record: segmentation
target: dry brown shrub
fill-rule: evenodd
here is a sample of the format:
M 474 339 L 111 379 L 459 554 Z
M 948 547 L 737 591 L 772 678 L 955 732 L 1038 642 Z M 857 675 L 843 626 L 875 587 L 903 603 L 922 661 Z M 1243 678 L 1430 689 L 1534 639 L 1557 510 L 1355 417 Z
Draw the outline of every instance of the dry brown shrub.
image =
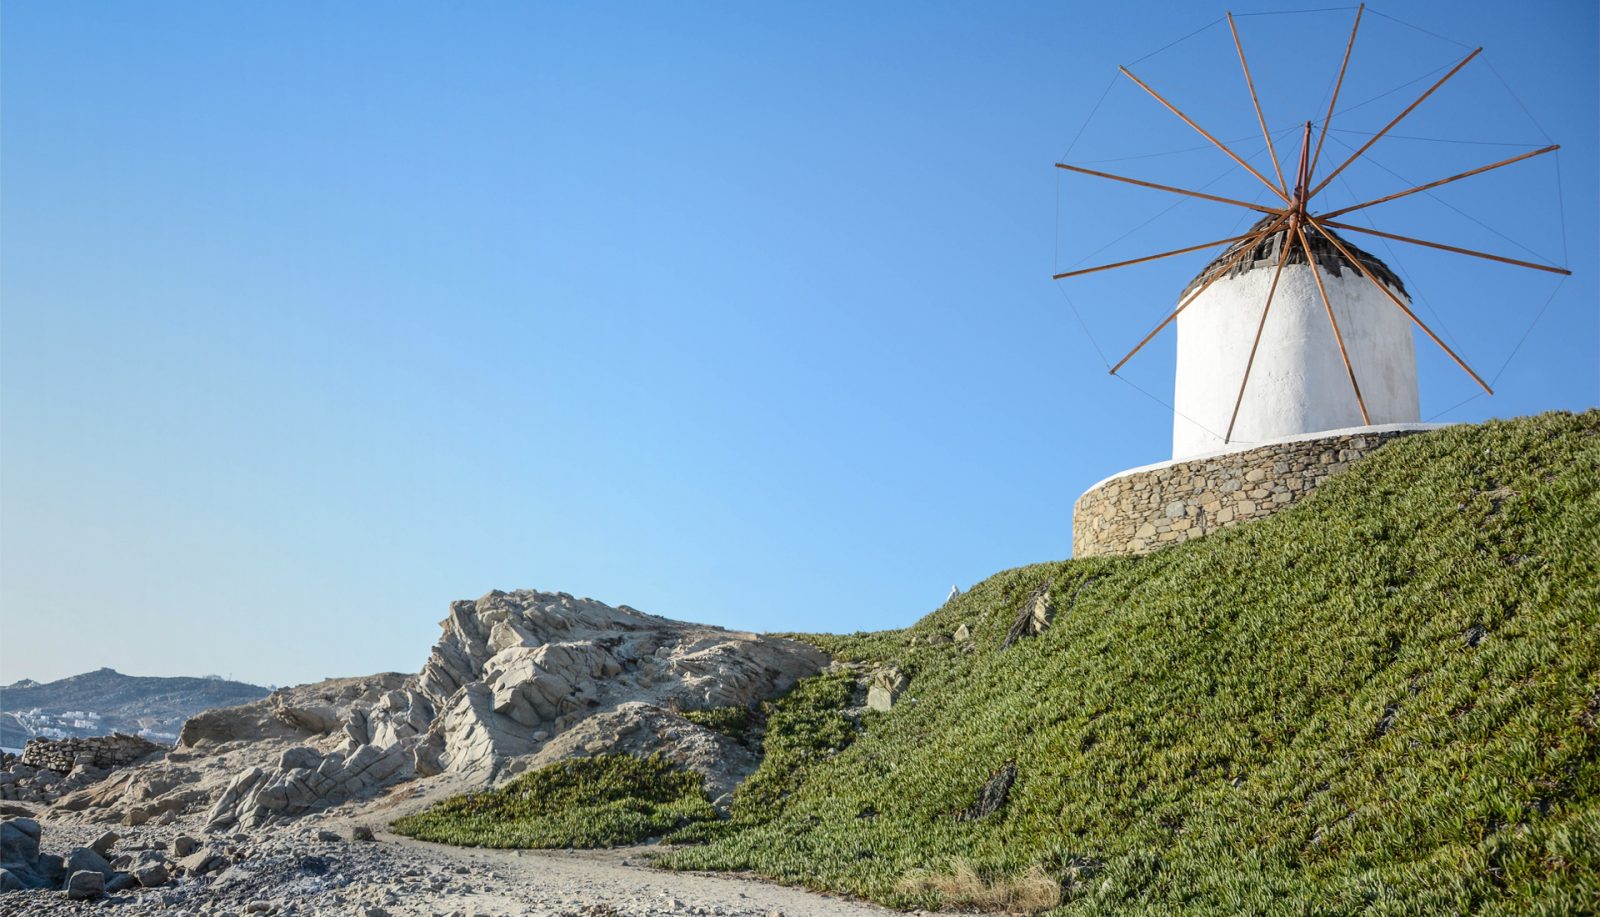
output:
M 907 875 L 900 883 L 902 891 L 913 894 L 935 892 L 944 906 L 969 907 L 1020 914 L 1035 914 L 1060 905 L 1062 896 L 1060 882 L 1049 874 L 1041 865 L 1036 864 L 1020 875 L 995 877 L 987 881 L 981 876 L 971 862 L 963 858 L 953 858 L 949 873 L 934 873 L 918 870 Z

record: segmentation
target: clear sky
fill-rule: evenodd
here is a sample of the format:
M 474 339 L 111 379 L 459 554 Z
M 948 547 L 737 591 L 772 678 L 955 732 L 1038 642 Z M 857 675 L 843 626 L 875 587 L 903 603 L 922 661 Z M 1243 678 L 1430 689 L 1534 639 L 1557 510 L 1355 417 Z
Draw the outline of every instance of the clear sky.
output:
M 55 678 L 105 665 L 136 674 L 222 674 L 269 684 L 421 666 L 450 600 L 518 586 L 571 592 L 671 616 L 754 630 L 849 630 L 903 626 L 995 570 L 1068 555 L 1073 499 L 1101 477 L 1169 454 L 1168 409 L 1104 368 L 1160 317 L 1209 252 L 1056 286 L 1051 272 L 1232 235 L 1240 212 L 1199 202 L 1159 215 L 1168 199 L 1065 176 L 1052 162 L 1120 159 L 1101 168 L 1183 185 L 1214 180 L 1230 163 L 1114 71 L 1123 62 L 1268 169 L 1219 4 L 949 3 L 7 3 L 3 9 L 0 181 L 0 681 Z M 1341 160 L 1466 51 L 1456 40 L 1488 49 L 1388 138 L 1327 195 L 1373 197 L 1557 141 L 1563 151 L 1371 211 L 1384 229 L 1571 266 L 1571 280 L 1380 243 L 1450 339 L 1500 391 L 1471 401 L 1472 383 L 1419 338 L 1424 417 L 1461 421 L 1594 406 L 1599 398 L 1596 266 L 1597 24 L 1593 0 L 1509 4 L 1474 0 L 1374 6 L 1366 16 L 1325 156 Z M 1239 19 L 1271 127 L 1295 148 L 1297 124 L 1322 114 L 1354 10 Z M 1130 363 L 1131 381 L 1170 400 L 1171 336 Z M 1235 173 L 1211 190 L 1248 197 L 1265 190 Z

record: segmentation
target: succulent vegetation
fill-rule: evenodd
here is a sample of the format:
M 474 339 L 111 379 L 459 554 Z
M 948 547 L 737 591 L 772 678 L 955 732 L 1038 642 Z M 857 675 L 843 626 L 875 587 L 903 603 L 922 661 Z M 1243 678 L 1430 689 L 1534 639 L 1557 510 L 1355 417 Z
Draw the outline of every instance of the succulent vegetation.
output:
M 904 906 L 966 906 L 1059 913 L 1592 913 L 1600 886 L 1600 411 L 1449 428 L 1393 442 L 1284 513 L 1139 558 L 1097 558 L 1027 566 L 997 574 L 904 631 L 804 637 L 845 662 L 897 666 L 911 682 L 890 713 L 861 712 L 857 677 L 839 670 L 814 677 L 762 710 L 764 763 L 739 789 L 726 819 L 684 817 L 658 863 L 675 868 L 737 870 Z M 1024 603 L 1046 583 L 1055 617 L 1043 632 L 1002 647 Z M 591 807 L 571 823 L 593 823 L 623 800 L 568 791 L 554 774 L 539 794 Z M 479 833 L 518 843 L 492 826 L 493 813 L 472 809 Z M 466 825 L 462 815 L 430 814 L 438 825 Z M 965 624 L 971 640 L 943 640 Z
M 392 826 L 396 832 L 419 839 L 468 846 L 524 848 L 590 848 L 637 843 L 699 820 L 716 817 L 702 789 L 700 775 L 677 769 L 659 755 L 643 759 L 627 755 L 603 755 L 563 762 L 524 774 L 497 790 L 454 797 L 423 812 L 397 820 Z

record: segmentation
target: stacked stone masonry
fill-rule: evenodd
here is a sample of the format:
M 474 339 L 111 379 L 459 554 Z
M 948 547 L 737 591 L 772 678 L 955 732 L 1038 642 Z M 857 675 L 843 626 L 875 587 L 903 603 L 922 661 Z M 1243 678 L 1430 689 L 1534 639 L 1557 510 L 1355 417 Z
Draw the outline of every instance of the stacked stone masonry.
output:
M 1263 518 L 1294 504 L 1328 477 L 1391 440 L 1420 430 L 1385 430 L 1273 444 L 1243 451 L 1178 461 L 1157 468 L 1119 475 L 1084 493 L 1076 502 L 1073 525 L 1073 557 L 1113 554 L 1142 554 L 1243 522 Z
M 21 759 L 23 763 L 32 767 L 66 773 L 79 766 L 87 766 L 104 770 L 128 765 L 169 749 L 140 737 L 117 733 L 110 736 L 85 738 L 51 739 L 37 738 L 26 741 Z

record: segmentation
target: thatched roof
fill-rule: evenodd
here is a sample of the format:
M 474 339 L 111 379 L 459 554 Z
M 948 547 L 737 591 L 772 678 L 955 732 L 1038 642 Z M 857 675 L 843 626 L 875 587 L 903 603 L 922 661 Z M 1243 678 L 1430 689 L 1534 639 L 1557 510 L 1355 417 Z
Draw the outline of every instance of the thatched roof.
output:
M 1251 270 L 1276 268 L 1279 250 L 1288 242 L 1289 231 L 1285 229 L 1268 236 L 1253 246 L 1250 253 L 1227 271 L 1230 276 L 1238 276 Z M 1354 269 L 1354 265 L 1313 226 L 1305 225 L 1305 233 L 1320 265 L 1327 271 L 1338 277 L 1345 268 Z M 1335 234 L 1336 238 L 1378 279 L 1410 299 L 1402 281 L 1388 266 L 1374 256 L 1349 242 L 1345 237 Z M 1202 270 L 1188 285 L 1179 296 L 1180 301 L 1219 271 L 1247 244 L 1247 240 L 1232 245 Z M 1297 242 L 1288 248 L 1287 264 L 1306 263 L 1305 252 Z M 1276 217 L 1268 216 L 1257 222 L 1248 232 L 1255 233 Z

